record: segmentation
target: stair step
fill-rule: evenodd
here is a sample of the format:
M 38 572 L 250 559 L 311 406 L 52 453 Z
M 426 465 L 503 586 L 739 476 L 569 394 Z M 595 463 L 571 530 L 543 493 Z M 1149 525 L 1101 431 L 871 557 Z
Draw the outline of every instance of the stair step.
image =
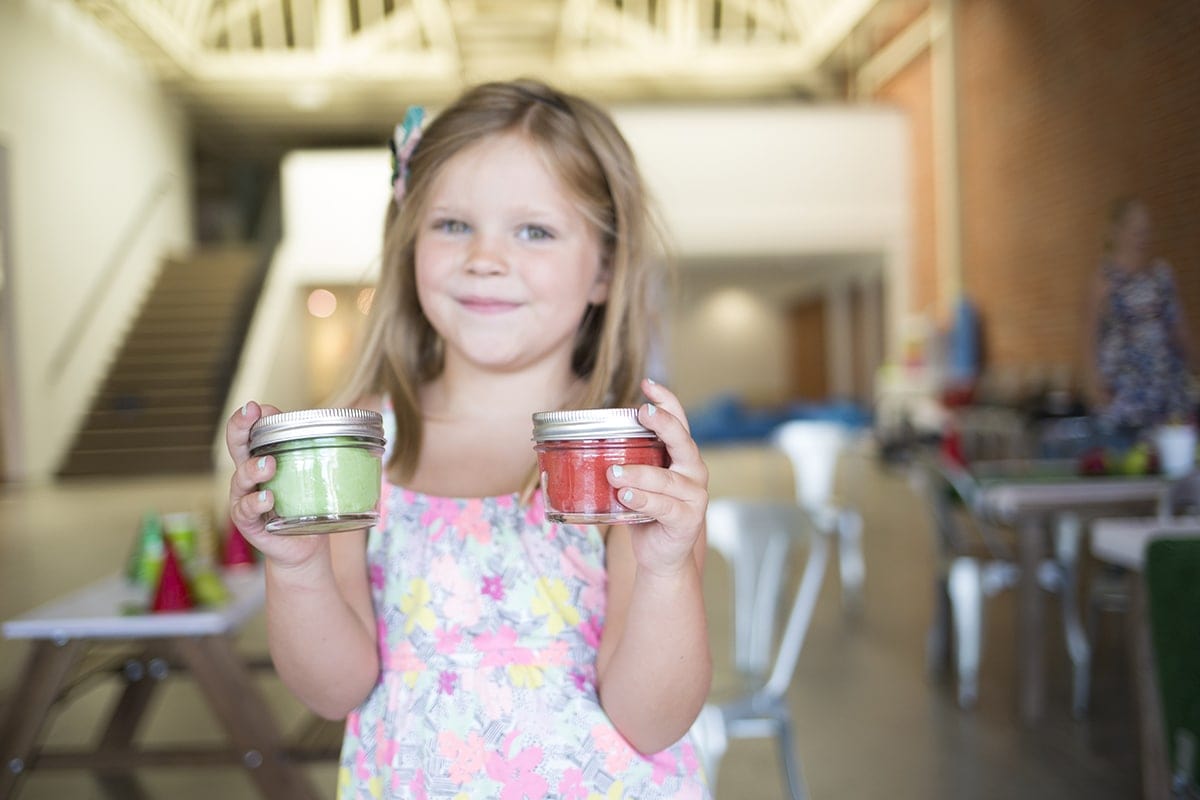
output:
M 140 450 L 167 448 L 187 448 L 195 446 L 211 446 L 216 433 L 215 428 L 212 424 L 196 426 L 134 427 L 126 429 L 105 429 L 101 430 L 87 429 L 81 432 L 76 440 L 76 446 L 80 451 L 99 450 L 107 451 L 128 450 Z
M 169 473 L 173 474 L 207 472 L 214 471 L 214 461 L 211 447 L 165 448 L 138 450 L 125 449 L 108 451 L 78 450 L 72 452 L 67 463 L 58 473 L 63 476 L 106 475 L 130 475 L 156 473 Z
M 165 368 L 169 369 L 186 370 L 211 369 L 217 365 L 223 354 L 219 349 L 210 347 L 183 349 L 175 351 L 124 353 L 115 361 L 111 369 L 112 373 L 138 373 L 149 370 L 160 371 Z
M 236 315 L 237 308 L 232 307 L 210 308 L 193 304 L 183 304 L 167 306 L 151 303 L 138 318 L 139 321 L 166 321 L 179 320 L 184 321 L 207 320 L 227 320 Z
M 97 394 L 95 408 L 105 410 L 127 410 L 145 408 L 185 408 L 212 403 L 224 403 L 223 398 L 217 398 L 215 388 L 211 386 L 175 385 L 177 386 L 134 386 L 123 389 L 107 389 Z
M 117 359 L 167 353 L 191 354 L 195 352 L 212 353 L 223 346 L 225 337 L 214 334 L 209 334 L 202 336 L 189 335 L 179 336 L 171 336 L 167 335 L 126 342 Z
M 137 395 L 147 390 L 162 389 L 175 389 L 197 393 L 207 391 L 216 379 L 215 369 L 198 369 L 198 371 L 184 371 L 184 369 L 175 369 L 171 372 L 155 371 L 155 369 L 146 369 L 141 372 L 126 372 L 110 375 L 104 383 L 104 392 L 109 392 L 115 395 Z
M 175 287 L 157 286 L 148 298 L 156 303 L 187 304 L 209 307 L 223 307 L 237 305 L 237 299 L 230 290 L 234 287 L 191 287 L 183 286 Z
M 213 404 L 170 407 L 165 406 L 142 408 L 93 410 L 85 420 L 84 430 L 97 430 L 118 428 L 181 427 L 204 425 L 211 427 L 221 413 L 217 406 Z
M 184 337 L 191 336 L 222 336 L 228 333 L 232 320 L 215 318 L 193 319 L 165 318 L 163 319 L 139 319 L 130 330 L 127 336 L 130 341 L 146 338 L 153 339 L 170 336 Z

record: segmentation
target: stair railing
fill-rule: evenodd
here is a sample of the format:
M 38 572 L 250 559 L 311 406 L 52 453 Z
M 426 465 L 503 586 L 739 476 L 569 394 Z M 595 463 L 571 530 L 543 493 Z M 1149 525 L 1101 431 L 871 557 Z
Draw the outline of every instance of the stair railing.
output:
M 242 297 L 228 333 L 216 375 L 216 396 L 225 399 L 231 387 L 248 333 L 277 247 L 282 239 L 282 214 L 279 182 L 277 177 L 269 187 L 262 202 L 255 230 L 254 240 L 256 244 L 256 263 L 242 293 Z M 220 417 L 225 407 L 223 403 L 217 406 L 218 419 L 214 422 L 221 426 L 224 422 Z
M 99 310 L 103 305 L 110 287 L 116 283 L 115 279 L 126 265 L 133 249 L 147 228 L 146 221 L 165 199 L 174 183 L 175 176 L 170 173 L 164 173 L 152 184 L 125 226 L 113 249 L 94 279 L 86 295 L 81 312 L 74 317 L 65 335 L 48 362 L 46 377 L 48 383 L 57 384 L 65 372 L 66 365 L 71 362 Z

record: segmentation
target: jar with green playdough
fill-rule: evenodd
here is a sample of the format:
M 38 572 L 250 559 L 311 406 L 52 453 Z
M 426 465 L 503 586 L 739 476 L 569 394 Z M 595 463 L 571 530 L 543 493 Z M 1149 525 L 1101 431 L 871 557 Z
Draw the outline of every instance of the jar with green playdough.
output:
M 273 456 L 276 463 L 275 476 L 259 486 L 274 493 L 274 515 L 266 524 L 267 531 L 290 534 L 327 533 L 364 528 L 377 523 L 385 439 L 380 413 L 360 409 L 332 408 L 295 411 L 265 416 L 255 423 L 250 432 L 250 450 L 252 457 Z

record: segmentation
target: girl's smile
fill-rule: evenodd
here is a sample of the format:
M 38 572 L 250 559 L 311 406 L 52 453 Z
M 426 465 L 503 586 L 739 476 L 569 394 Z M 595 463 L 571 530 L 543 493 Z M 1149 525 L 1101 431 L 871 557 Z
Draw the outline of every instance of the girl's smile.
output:
M 467 310 L 481 314 L 501 314 L 516 310 L 523 304 L 519 302 L 481 296 L 469 296 L 458 297 L 458 302 Z

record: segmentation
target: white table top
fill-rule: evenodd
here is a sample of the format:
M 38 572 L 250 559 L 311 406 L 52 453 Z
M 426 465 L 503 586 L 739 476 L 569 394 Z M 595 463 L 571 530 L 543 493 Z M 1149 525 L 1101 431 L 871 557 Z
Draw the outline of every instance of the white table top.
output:
M 987 475 L 985 462 L 979 482 L 978 501 L 983 510 L 1003 520 L 1010 521 L 1022 514 L 1062 510 L 1089 509 L 1113 505 L 1140 503 L 1156 503 L 1160 505 L 1168 502 L 1175 481 L 1160 475 L 1123 477 L 1115 476 L 1082 477 L 1066 475 L 1060 480 L 1049 477 L 1039 477 L 1035 474 Z
M 1200 516 L 1172 517 L 1106 518 L 1096 520 L 1092 523 L 1090 548 L 1093 554 L 1102 561 L 1135 570 L 1141 569 L 1147 544 L 1154 538 L 1200 538 Z
M 144 591 L 128 583 L 123 576 L 113 575 L 5 622 L 2 629 L 4 637 L 10 639 L 45 639 L 64 640 L 80 638 L 120 638 L 124 639 L 218 635 L 235 631 L 264 606 L 265 584 L 261 567 L 223 570 L 222 577 L 231 594 L 230 601 L 218 607 L 200 607 L 189 611 L 133 614 L 122 613 L 124 608 L 144 602 Z

